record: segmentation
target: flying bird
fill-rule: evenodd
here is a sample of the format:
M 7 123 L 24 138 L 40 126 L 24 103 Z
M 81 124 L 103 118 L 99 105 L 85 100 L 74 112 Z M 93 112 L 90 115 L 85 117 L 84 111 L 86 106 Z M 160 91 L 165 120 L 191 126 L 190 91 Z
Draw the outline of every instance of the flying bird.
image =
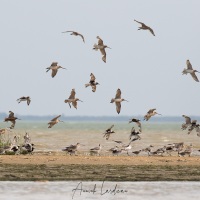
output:
M 27 105 L 29 105 L 31 101 L 30 97 L 28 95 L 27 97 L 23 96 L 24 97 L 19 97 L 21 98 L 17 99 L 18 103 L 22 103 L 20 102 L 25 101 L 27 102 Z
M 135 122 L 139 128 L 139 131 L 142 132 L 142 129 L 141 124 L 139 119 L 137 119 L 133 118 L 129 120 L 129 123 Z
M 108 140 L 110 136 L 110 134 L 115 133 L 112 129 L 114 126 L 115 125 L 110 125 L 112 126 L 108 128 L 105 132 L 104 134 L 103 132 L 104 136 L 102 137 L 106 137 L 106 140 Z
M 71 93 L 68 99 L 67 98 L 64 102 L 69 104 L 70 109 L 71 108 L 71 104 L 70 106 L 71 102 L 75 109 L 76 108 L 77 110 L 77 101 L 79 101 L 84 102 L 82 101 L 78 98 L 75 98 L 75 93 L 76 95 L 75 89 L 72 89 Z
M 95 92 L 96 90 L 96 85 L 100 85 L 99 84 L 98 82 L 95 82 L 95 78 L 96 79 L 93 73 L 91 73 L 90 76 L 91 77 L 89 83 L 85 84 L 85 87 L 91 86 L 92 88 L 92 92 Z
M 59 122 L 64 122 L 58 119 L 59 117 L 60 119 L 61 115 L 58 115 L 58 116 L 52 119 L 48 124 L 49 125 L 48 128 L 52 128 L 53 126 Z
M 111 103 L 115 102 L 116 108 L 117 113 L 119 114 L 121 110 L 121 102 L 123 101 L 127 101 L 128 103 L 128 101 L 122 98 L 121 97 L 121 91 L 118 87 L 115 98 L 112 98 L 110 103 Z
M 13 112 L 11 111 L 9 111 L 9 116 L 3 120 L 5 121 L 3 122 L 7 122 L 10 121 L 12 123 L 10 127 L 10 129 L 13 129 L 15 126 L 17 118 L 19 120 L 21 119 L 19 119 L 16 117 L 15 117 Z
M 52 70 L 52 75 L 51 73 L 52 78 L 55 77 L 56 73 L 57 74 L 59 68 L 66 69 L 66 68 L 59 66 L 58 67 L 58 62 L 52 62 L 51 66 L 45 69 L 47 69 L 46 73 L 47 72 L 50 70 Z
M 81 34 L 77 32 L 73 31 L 65 31 L 61 33 L 66 33 L 70 32 L 71 34 L 69 35 L 80 36 L 81 37 L 84 43 L 85 43 L 84 36 Z
M 157 109 L 150 109 L 144 117 L 144 120 L 148 121 L 151 117 L 157 114 L 158 115 L 162 115 L 160 114 L 155 111 Z
M 98 51 L 97 50 L 99 49 L 102 55 L 102 59 L 106 64 L 106 53 L 105 48 L 107 48 L 112 49 L 106 45 L 103 44 L 103 40 L 98 36 L 97 35 L 98 43 L 99 44 L 94 44 L 93 49 L 94 50 Z
M 153 29 L 143 23 L 136 20 L 133 20 L 136 22 L 142 25 L 141 26 L 141 27 L 138 28 L 138 30 L 142 30 L 140 29 L 144 30 L 148 30 L 155 36 Z
M 198 82 L 199 82 L 199 81 L 195 73 L 198 72 L 196 73 L 200 73 L 199 71 L 193 69 L 191 64 L 189 60 L 186 61 L 187 69 L 184 68 L 183 72 L 182 70 L 182 75 L 185 75 L 183 74 L 187 75 L 189 72 L 190 74 L 195 81 Z

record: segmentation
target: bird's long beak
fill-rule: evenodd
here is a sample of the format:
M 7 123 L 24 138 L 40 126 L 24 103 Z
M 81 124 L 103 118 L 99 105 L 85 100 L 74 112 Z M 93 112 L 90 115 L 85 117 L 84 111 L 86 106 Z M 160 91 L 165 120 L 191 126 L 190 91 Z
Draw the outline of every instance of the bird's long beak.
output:
M 82 100 L 78 100 L 78 101 L 83 102 Z
M 110 49 L 112 48 L 108 47 L 106 47 Z
M 60 121 L 62 120 L 59 121 L 64 123 L 64 121 Z
M 66 68 L 62 67 L 62 69 L 68 70 Z
M 129 102 L 128 100 L 124 100 L 124 101 Z

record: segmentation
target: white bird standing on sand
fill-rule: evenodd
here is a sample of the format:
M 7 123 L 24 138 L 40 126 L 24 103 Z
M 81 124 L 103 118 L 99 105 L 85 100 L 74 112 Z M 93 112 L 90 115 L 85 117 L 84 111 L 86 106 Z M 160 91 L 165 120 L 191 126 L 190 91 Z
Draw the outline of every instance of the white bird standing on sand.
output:
M 69 35 L 80 36 L 81 37 L 84 43 L 85 43 L 85 41 L 83 35 L 77 32 L 73 31 L 65 31 L 61 33 L 66 33 L 71 32 L 71 34 Z
M 23 101 L 27 101 L 27 105 L 29 105 L 31 101 L 30 97 L 28 95 L 27 97 L 23 96 L 24 97 L 19 97 L 21 98 L 17 99 L 18 103 L 21 103 Z
M 196 72 L 200 73 L 199 71 L 195 70 L 193 70 L 192 66 L 189 60 L 186 61 L 187 69 L 184 68 L 183 72 L 182 70 L 182 75 L 186 74 L 186 76 L 189 72 L 190 74 L 195 81 L 198 82 L 199 82 L 199 81 L 195 73 Z
M 144 120 L 148 121 L 151 117 L 157 114 L 158 115 L 162 115 L 160 114 L 155 111 L 157 109 L 150 109 L 144 117 Z
M 85 87 L 91 86 L 92 88 L 92 92 L 95 92 L 96 90 L 96 85 L 100 85 L 99 84 L 98 82 L 95 82 L 95 78 L 96 79 L 93 73 L 91 73 L 90 76 L 91 77 L 89 83 L 85 84 Z
M 49 125 L 48 128 L 52 128 L 53 126 L 59 122 L 64 122 L 58 119 L 58 118 L 62 116 L 60 115 L 58 115 L 58 116 L 52 119 L 48 124 Z
M 52 70 L 52 75 L 51 73 L 52 78 L 56 75 L 59 68 L 65 69 L 67 69 L 57 65 L 59 63 L 57 62 L 52 62 L 51 66 L 45 69 L 47 69 L 46 73 L 47 72 L 50 70 Z
M 76 93 L 75 90 L 76 89 L 72 89 L 71 93 L 68 99 L 67 98 L 64 102 L 69 104 L 70 109 L 71 108 L 71 104 L 70 106 L 71 102 L 75 109 L 76 108 L 77 110 L 77 101 L 79 101 L 84 102 L 82 101 L 78 98 L 75 98 Z
M 100 152 L 102 148 L 101 144 L 100 143 L 98 147 L 91 148 L 90 151 L 92 153 L 99 154 L 100 156 Z
M 119 114 L 121 110 L 121 102 L 123 101 L 127 101 L 128 103 L 128 101 L 122 98 L 121 97 L 121 91 L 118 87 L 115 98 L 112 98 L 110 103 L 111 103 L 115 102 L 116 108 L 117 113 Z
M 106 53 L 105 48 L 107 48 L 112 49 L 106 45 L 103 44 L 103 40 L 98 36 L 97 35 L 98 43 L 99 44 L 94 44 L 93 49 L 97 51 L 99 49 L 101 53 L 103 56 L 102 55 L 102 59 L 106 64 Z

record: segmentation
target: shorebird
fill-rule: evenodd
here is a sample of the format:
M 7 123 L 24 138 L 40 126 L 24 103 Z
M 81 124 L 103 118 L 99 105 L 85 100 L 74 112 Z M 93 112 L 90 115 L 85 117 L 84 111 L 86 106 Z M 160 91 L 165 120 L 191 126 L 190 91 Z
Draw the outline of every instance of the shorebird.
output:
M 81 37 L 84 43 L 85 43 L 84 36 L 81 34 L 77 32 L 73 31 L 65 31 L 61 33 L 66 33 L 71 32 L 71 34 L 69 35 L 80 36 Z
M 64 122 L 58 119 L 58 118 L 62 116 L 60 115 L 58 115 L 58 116 L 52 119 L 48 124 L 49 125 L 48 128 L 52 128 L 53 126 L 59 122 Z
M 122 148 L 122 150 L 126 151 L 128 156 L 130 156 L 128 152 L 128 151 L 132 149 L 131 142 L 127 145 L 123 145 Z
M 110 136 L 110 134 L 115 133 L 112 129 L 114 126 L 115 125 L 111 125 L 111 128 L 110 126 L 107 130 L 106 129 L 104 134 L 103 132 L 104 136 L 102 137 L 106 137 L 106 140 L 108 140 Z
M 138 119 L 133 118 L 128 121 L 130 122 L 128 123 L 135 122 L 139 128 L 139 131 L 142 132 L 142 129 L 141 124 L 139 119 Z
M 158 149 L 152 152 L 150 150 L 149 155 L 159 155 L 163 156 L 163 155 L 166 151 L 166 146 L 163 147 Z
M 96 79 L 93 73 L 91 73 L 90 76 L 91 77 L 89 83 L 85 84 L 85 87 L 91 86 L 92 88 L 92 92 L 95 92 L 96 90 L 96 85 L 100 85 L 99 84 L 98 82 L 95 82 L 95 78 Z
M 115 142 L 119 144 L 119 145 L 123 145 L 123 142 L 121 141 L 112 140 Z
M 78 98 L 75 98 L 75 93 L 76 95 L 75 89 L 72 89 L 71 93 L 68 99 L 67 98 L 64 102 L 69 104 L 70 109 L 71 107 L 70 103 L 72 103 L 72 105 L 75 106 L 73 107 L 77 109 L 77 101 L 79 101 L 84 102 L 82 101 Z
M 155 111 L 157 109 L 150 109 L 144 117 L 144 120 L 148 121 L 151 117 L 157 114 L 158 115 L 162 115 L 160 114 Z
M 56 65 L 59 63 L 57 62 L 52 62 L 51 66 L 45 69 L 47 69 L 46 73 L 47 72 L 50 70 L 52 70 L 52 75 L 51 73 L 52 78 L 56 76 L 54 75 L 56 75 L 59 68 L 66 69 L 66 68 Z
M 150 146 L 143 149 L 141 150 L 148 153 L 148 155 L 150 155 L 151 149 L 153 146 L 151 144 Z
M 63 149 L 63 151 L 73 150 L 78 151 L 76 150 L 80 147 L 80 143 L 76 143 L 78 144 L 68 146 Z
M 118 156 L 122 151 L 122 149 L 113 149 L 112 152 L 113 155 L 117 155 Z
M 27 143 L 23 145 L 22 146 L 22 152 L 23 154 L 28 153 L 32 153 L 33 152 L 35 148 L 33 147 L 34 145 L 35 144 Z
M 121 91 L 118 87 L 115 98 L 112 98 L 110 103 L 111 103 L 115 102 L 116 108 L 117 113 L 119 114 L 121 110 L 121 102 L 123 101 L 127 101 L 128 103 L 128 101 L 122 98 L 121 97 Z
M 200 73 L 199 71 L 193 69 L 191 64 L 189 60 L 186 61 L 187 69 L 184 68 L 183 72 L 182 70 L 182 75 L 186 74 L 186 76 L 189 72 L 190 74 L 195 81 L 198 82 L 199 82 L 199 81 L 195 73 L 198 72 L 196 73 Z
M 130 136 L 129 137 L 130 141 L 134 135 L 134 139 L 132 141 L 138 140 L 139 139 L 140 141 L 141 137 L 139 136 L 140 132 L 136 132 L 134 127 L 132 127 Z
M 17 118 L 19 121 L 20 119 L 16 117 L 15 117 L 13 112 L 11 111 L 9 111 L 9 116 L 3 120 L 5 121 L 3 122 L 7 122 L 10 121 L 12 123 L 10 127 L 10 129 L 13 129 L 15 126 Z
M 192 153 L 193 149 L 193 145 L 191 143 L 189 147 L 188 145 L 185 150 L 182 152 L 178 152 L 178 154 L 179 156 L 183 156 L 188 155 L 190 157 Z
M 24 97 L 19 97 L 21 98 L 17 99 L 18 103 L 22 103 L 20 102 L 25 101 L 27 102 L 27 105 L 29 105 L 31 101 L 30 97 L 28 95 L 27 97 L 23 96 Z
M 24 141 L 25 145 L 26 143 L 30 143 L 31 141 L 31 139 L 28 133 L 26 132 L 24 137 Z
M 112 49 L 106 45 L 103 44 L 103 40 L 98 36 L 97 35 L 98 43 L 99 44 L 94 44 L 93 49 L 94 50 L 98 51 L 97 50 L 99 49 L 101 53 L 103 56 L 102 55 L 102 59 L 106 64 L 106 53 L 105 48 L 107 48 Z
M 181 115 L 185 118 L 185 123 L 182 124 L 182 128 L 180 129 L 185 130 L 188 128 L 188 134 L 190 134 L 193 130 L 194 129 L 196 130 L 197 134 L 197 136 L 200 136 L 200 127 L 198 126 L 200 126 L 198 123 L 197 125 L 197 120 L 191 120 L 191 118 L 185 115 Z
M 133 151 L 132 153 L 136 155 L 140 155 L 138 154 L 143 150 L 139 150 L 137 151 Z
M 91 148 L 90 151 L 91 154 L 96 154 L 100 155 L 100 152 L 102 148 L 101 144 L 100 143 L 98 147 Z
M 143 23 L 136 20 L 133 20 L 136 22 L 142 25 L 142 26 L 137 29 L 140 30 L 142 29 L 143 30 L 148 30 L 155 36 L 153 29 Z

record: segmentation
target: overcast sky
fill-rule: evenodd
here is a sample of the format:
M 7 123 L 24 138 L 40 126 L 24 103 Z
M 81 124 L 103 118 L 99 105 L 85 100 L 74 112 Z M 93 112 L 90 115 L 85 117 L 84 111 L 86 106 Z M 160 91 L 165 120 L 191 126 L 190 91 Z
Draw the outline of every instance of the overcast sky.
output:
M 119 87 L 122 92 L 122 97 L 130 101 L 122 103 L 121 115 L 143 115 L 151 108 L 157 108 L 157 111 L 165 116 L 194 115 L 200 115 L 200 83 L 195 82 L 190 75 L 182 75 L 182 71 L 186 66 L 186 62 L 188 58 L 195 69 L 200 70 L 200 0 L 171 0 L 165 1 L 155 0 L 151 1 L 147 0 L 78 0 L 41 0 L 22 0 L 16 1 L 12 0 L 1 0 L 0 13 L 1 35 L 0 39 L 1 59 L 0 86 L 0 112 L 7 112 L 11 109 L 15 114 L 30 115 L 52 115 L 63 114 L 67 116 L 84 115 L 96 116 L 109 115 L 117 116 L 115 105 L 110 103 L 111 98 L 115 97 L 116 91 Z M 92 50 L 97 35 L 103 39 L 104 43 L 113 49 L 107 49 L 107 64 L 102 61 L 100 52 Z M 78 109 L 71 108 L 63 101 L 69 97 L 72 88 L 76 89 L 76 96 L 85 102 L 78 102 Z M 69 70 L 60 69 L 55 77 L 51 79 L 51 72 L 46 73 L 46 69 L 54 61 Z M 96 77 L 96 81 L 100 83 L 94 94 L 89 87 L 85 89 L 84 84 L 89 82 L 91 71 Z M 133 19 L 143 22 L 153 28 L 156 36 L 154 37 L 149 31 L 137 30 L 139 25 Z M 67 30 L 74 30 L 83 34 L 86 42 L 82 42 L 81 38 L 61 33 Z M 22 96 L 30 96 L 32 101 L 29 107 L 23 102 L 19 105 L 16 100 Z M 200 74 L 196 75 L 200 78 Z

